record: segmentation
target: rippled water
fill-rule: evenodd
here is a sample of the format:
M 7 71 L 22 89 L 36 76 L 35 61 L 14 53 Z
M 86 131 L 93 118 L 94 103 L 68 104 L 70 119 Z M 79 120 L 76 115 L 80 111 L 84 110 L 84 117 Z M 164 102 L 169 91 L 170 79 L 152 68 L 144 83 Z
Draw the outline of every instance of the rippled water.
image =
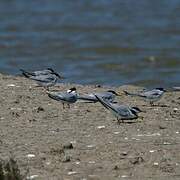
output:
M 108 85 L 136 84 L 146 86 L 165 86 L 180 85 L 180 0 L 141 0 L 137 1 L 131 0 L 75 0 L 9 0 L 0 0 L 0 72 L 15 74 L 19 73 L 18 69 L 22 68 L 31 70 L 40 69 L 51 67 L 62 73 L 67 78 L 65 82 L 81 83 L 85 84 L 92 83 L 100 83 Z

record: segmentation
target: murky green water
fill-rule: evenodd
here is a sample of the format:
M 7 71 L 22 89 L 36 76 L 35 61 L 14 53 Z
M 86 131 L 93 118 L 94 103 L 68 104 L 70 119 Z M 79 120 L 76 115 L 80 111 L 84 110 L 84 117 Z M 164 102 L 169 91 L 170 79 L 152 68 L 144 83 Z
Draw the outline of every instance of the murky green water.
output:
M 62 73 L 67 78 L 65 82 L 81 83 L 85 84 L 92 83 L 97 83 L 109 85 L 135 84 L 146 86 L 169 86 L 180 85 L 180 0 L 150 0 L 142 0 L 138 1 L 130 0 L 101 0 L 97 1 L 93 0 L 32 0 L 27 1 L 23 0 L 2 0 L 0 3 L 0 72 L 4 72 L 12 74 L 19 74 L 18 68 L 21 68 L 33 70 L 51 67 Z

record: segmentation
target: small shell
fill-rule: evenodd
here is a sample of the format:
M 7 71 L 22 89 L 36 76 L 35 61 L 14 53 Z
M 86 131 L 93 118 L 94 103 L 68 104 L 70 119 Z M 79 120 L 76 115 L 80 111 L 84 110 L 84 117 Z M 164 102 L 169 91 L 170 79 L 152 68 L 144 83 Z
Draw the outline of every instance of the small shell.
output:
M 30 158 L 34 158 L 36 156 L 33 154 L 28 154 L 27 157 Z
M 103 125 L 101 126 L 96 127 L 99 129 L 104 129 L 106 127 Z
M 151 150 L 148 152 L 152 153 L 156 151 L 155 150 Z
M 92 164 L 96 163 L 94 162 L 96 161 L 90 161 L 87 163 Z
M 67 173 L 69 174 L 68 175 L 78 174 L 77 173 L 76 171 L 71 171 Z
M 160 164 L 158 162 L 154 162 L 153 165 L 158 166 Z
M 125 175 L 120 176 L 123 178 L 127 178 L 129 176 Z
M 30 180 L 31 180 L 38 177 L 38 175 L 30 175 L 32 176 L 28 176 L 27 179 Z
M 119 134 L 121 132 L 112 132 L 115 134 Z
M 17 85 L 13 84 L 7 84 L 7 87 L 15 87 Z

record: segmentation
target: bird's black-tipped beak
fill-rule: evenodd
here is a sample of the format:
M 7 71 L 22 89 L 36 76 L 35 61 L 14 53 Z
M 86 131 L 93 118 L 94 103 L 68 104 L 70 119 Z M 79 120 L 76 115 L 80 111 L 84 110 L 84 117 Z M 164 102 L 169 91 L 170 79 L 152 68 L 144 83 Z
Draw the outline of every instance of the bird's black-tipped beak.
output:
M 120 91 L 117 93 L 116 91 L 116 96 L 120 96 L 124 95 L 124 92 Z
M 123 90 L 123 94 L 128 95 L 130 94 L 126 91 L 124 90 Z

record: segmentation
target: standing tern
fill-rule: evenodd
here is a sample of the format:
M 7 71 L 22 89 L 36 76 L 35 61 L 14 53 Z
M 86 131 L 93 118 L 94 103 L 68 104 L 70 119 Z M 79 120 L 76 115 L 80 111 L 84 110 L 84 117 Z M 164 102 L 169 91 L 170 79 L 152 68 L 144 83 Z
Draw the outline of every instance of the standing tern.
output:
M 110 102 L 113 102 L 116 96 L 120 96 L 121 95 L 112 90 L 108 90 L 108 91 L 96 93 L 93 94 L 93 93 L 85 95 L 80 95 L 79 94 L 78 99 L 83 100 L 90 102 L 96 103 L 97 101 L 98 103 L 98 100 L 95 95 L 96 95 L 103 98 L 104 99 Z
M 51 92 L 47 91 L 48 96 L 53 99 L 57 101 L 58 101 L 62 102 L 63 106 L 63 110 L 65 108 L 65 104 L 69 105 L 68 106 L 68 108 L 70 108 L 70 104 L 75 103 L 77 100 L 77 95 L 76 88 L 74 87 L 72 88 L 71 88 L 66 92 Z
M 156 88 L 148 91 L 144 91 L 139 93 L 132 93 L 125 91 L 123 92 L 127 95 L 133 96 L 137 96 L 141 97 L 150 102 L 151 107 L 152 106 L 155 104 L 153 103 L 161 99 L 162 95 L 167 91 L 163 88 Z
M 138 113 L 143 112 L 137 107 L 131 107 L 124 105 L 120 105 L 109 102 L 105 100 L 101 97 L 97 95 L 95 95 L 95 96 L 102 105 L 106 108 L 111 111 L 113 115 L 117 118 L 118 122 L 119 122 L 119 124 L 121 119 L 123 123 L 124 121 L 125 120 L 130 120 L 137 119 L 138 117 Z

